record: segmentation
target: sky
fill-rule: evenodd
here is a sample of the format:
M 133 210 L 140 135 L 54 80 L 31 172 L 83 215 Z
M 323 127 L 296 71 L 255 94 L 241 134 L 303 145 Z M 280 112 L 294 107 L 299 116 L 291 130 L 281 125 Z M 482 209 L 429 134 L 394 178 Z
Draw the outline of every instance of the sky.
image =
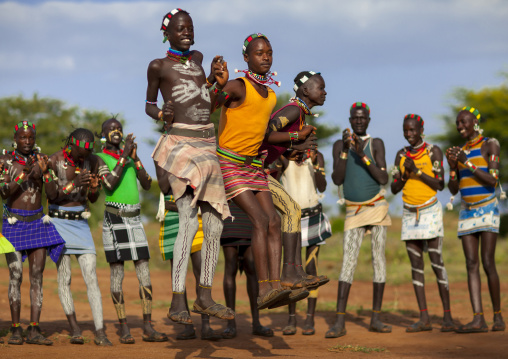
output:
M 443 128 L 440 116 L 449 113 L 453 90 L 458 87 L 476 89 L 499 85 L 503 80 L 499 73 L 508 70 L 508 1 L 500 0 L 354 0 L 288 0 L 224 1 L 210 0 L 158 1 L 0 1 L 0 97 L 20 95 L 58 98 L 71 105 L 122 115 L 126 120 L 125 132 L 134 132 L 139 142 L 140 157 L 151 174 L 155 172 L 150 157 L 152 149 L 147 140 L 157 140 L 154 123 L 144 112 L 146 88 L 146 69 L 151 60 L 165 56 L 168 45 L 162 43 L 161 22 L 163 15 L 177 7 L 187 10 L 193 19 L 195 30 L 195 48 L 204 54 L 204 68 L 207 74 L 214 55 L 223 55 L 230 70 L 230 79 L 238 76 L 232 70 L 246 68 L 241 53 L 243 41 L 249 33 L 262 32 L 270 39 L 274 52 L 273 71 L 277 71 L 282 87 L 273 89 L 279 94 L 292 91 L 293 77 L 302 70 L 320 71 L 326 81 L 327 101 L 320 109 L 326 114 L 318 119 L 326 123 L 348 128 L 349 108 L 353 102 L 364 101 L 370 106 L 372 119 L 368 132 L 374 137 L 379 137 L 385 141 L 387 163 L 392 166 L 397 150 L 407 144 L 402 135 L 402 119 L 406 113 L 417 113 L 425 119 L 425 134 L 438 134 Z M 336 211 L 337 190 L 330 178 L 332 161 L 331 147 L 322 147 L 327 169 L 328 186 L 325 199 L 332 212 Z M 446 189 L 440 196 L 442 202 L 447 201 L 449 194 Z

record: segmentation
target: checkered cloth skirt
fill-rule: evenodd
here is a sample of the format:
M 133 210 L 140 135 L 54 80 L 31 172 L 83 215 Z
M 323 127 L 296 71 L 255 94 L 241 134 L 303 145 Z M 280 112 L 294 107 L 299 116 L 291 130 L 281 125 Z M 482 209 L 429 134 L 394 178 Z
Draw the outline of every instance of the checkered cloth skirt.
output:
M 139 215 L 134 217 L 124 217 L 105 211 L 103 225 L 103 243 L 107 262 L 112 263 L 122 261 L 138 260 L 150 258 L 148 244 L 145 232 Z
M 307 216 L 301 218 L 302 247 L 307 247 L 315 245 L 321 245 L 325 244 L 325 240 L 332 235 L 330 222 L 325 214 L 321 211 L 314 211 Z M 319 208 L 322 206 L 318 206 Z
M 46 247 L 50 257 L 56 264 L 61 254 L 65 243 L 64 239 L 60 236 L 55 227 L 52 223 L 44 224 L 42 218 L 30 222 L 26 222 L 18 220 L 13 224 L 9 224 L 7 218 L 9 212 L 24 217 L 35 215 L 43 211 L 42 207 L 36 210 L 27 210 L 15 209 L 4 206 L 3 225 L 2 233 L 14 247 L 18 251 L 22 252 L 24 261 L 27 256 L 26 250 Z

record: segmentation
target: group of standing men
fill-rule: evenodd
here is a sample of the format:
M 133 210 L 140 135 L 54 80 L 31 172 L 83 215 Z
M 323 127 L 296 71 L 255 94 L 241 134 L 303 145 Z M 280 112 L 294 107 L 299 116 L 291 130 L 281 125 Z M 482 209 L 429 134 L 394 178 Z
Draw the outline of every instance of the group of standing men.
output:
M 227 65 L 219 55 L 213 59 L 209 77 L 204 76 L 201 52 L 189 50 L 195 39 L 192 18 L 185 10 L 175 9 L 164 16 L 161 29 L 170 46 L 165 58 L 153 60 L 148 67 L 146 114 L 164 123 L 164 131 L 153 153 L 160 188 L 164 197 L 160 245 L 165 260 L 166 250 L 171 246 L 173 296 L 167 316 L 173 321 L 187 326 L 180 339 L 195 338 L 186 298 L 185 281 L 189 256 L 197 270 L 197 297 L 192 309 L 206 321 L 209 315 L 228 320 L 228 327 L 220 337 L 235 338 L 234 279 L 239 258 L 251 258 L 243 267 L 248 273 L 254 335 L 273 336 L 273 331 L 260 325 L 257 310 L 289 305 L 290 317 L 284 335 L 296 333 L 295 303 L 309 296 L 309 309 L 303 334 L 313 335 L 317 288 L 330 280 L 317 274 L 317 248 L 329 234 L 329 225 L 322 211 L 316 188 L 322 192 L 326 186 L 323 155 L 317 151 L 315 128 L 304 121 L 314 106 L 323 105 L 326 98 L 325 83 L 319 72 L 303 71 L 294 79 L 295 98 L 274 114 L 275 95 L 268 85 L 277 84 L 271 72 L 272 48 L 267 36 L 257 33 L 248 36 L 243 45 L 243 57 L 248 66 L 244 77 L 230 80 Z M 148 245 L 141 222 L 137 181 L 145 189 L 150 189 L 151 179 L 140 162 L 132 133 L 124 139 L 122 125 L 114 118 L 104 122 L 101 131 L 102 153 L 93 156 L 94 134 L 82 128 L 71 132 L 62 150 L 49 157 L 35 150 L 36 125 L 23 120 L 14 129 L 15 150 L 1 156 L 1 196 L 5 200 L 2 250 L 6 255 L 10 273 L 9 294 L 12 322 L 10 344 L 23 344 L 19 322 L 22 261 L 27 256 L 30 263 L 31 301 L 31 324 L 26 343 L 50 345 L 52 341 L 42 336 L 38 323 L 42 304 L 42 276 L 47 252 L 57 265 L 59 295 L 71 328 L 71 344 L 84 343 L 76 318 L 70 288 L 70 254 L 76 255 L 84 277 L 95 323 L 97 345 L 111 345 L 103 330 L 101 296 L 95 271 L 95 250 L 87 220 L 90 214 L 87 203 L 97 201 L 101 184 L 107 194 L 103 230 L 104 247 L 111 270 L 111 295 L 120 322 L 121 343 L 134 344 L 126 319 L 122 285 L 125 260 L 134 260 L 143 312 L 143 340 L 151 342 L 169 340 L 151 326 L 152 290 L 148 265 Z M 457 116 L 457 129 L 468 142 L 463 148 L 453 147 L 445 152 L 451 170 L 449 188 L 454 195 L 460 190 L 463 202 L 458 229 L 467 260 L 469 286 L 475 315 L 473 322 L 456 328 L 451 317 L 447 277 L 442 258 L 443 232 L 441 206 L 434 195 L 445 187 L 441 149 L 423 142 L 423 119 L 414 113 L 404 117 L 404 135 L 410 145 L 397 153 L 391 187 L 393 194 L 403 190 L 404 209 L 402 234 L 412 265 L 413 283 L 421 313 L 420 321 L 406 329 L 410 332 L 432 330 L 424 296 L 423 252 L 428 250 L 445 310 L 442 331 L 473 332 L 487 331 L 480 298 L 478 247 L 480 242 L 495 314 L 493 330 L 503 330 L 498 279 L 493 257 L 500 218 L 494 191 L 498 182 L 500 145 L 495 140 L 482 137 L 478 124 L 481 116 L 476 109 L 467 107 Z M 345 335 L 345 312 L 362 239 L 369 231 L 372 235 L 372 258 L 374 270 L 371 331 L 387 333 L 392 329 L 379 320 L 386 279 L 385 245 L 387 228 L 391 223 L 382 188 L 388 181 L 383 140 L 369 136 L 370 108 L 360 101 L 350 107 L 350 128 L 334 146 L 333 182 L 343 188 L 346 210 L 343 263 L 339 281 L 336 322 L 326 334 L 327 339 Z M 227 306 L 216 303 L 210 294 L 221 242 L 228 260 L 224 285 Z M 218 142 L 209 114 L 221 108 Z M 42 214 L 41 198 L 43 182 L 49 203 L 49 217 Z M 203 328 L 202 339 L 217 339 L 207 323 Z M 194 255 L 197 230 L 202 229 L 199 257 Z M 305 272 L 301 257 L 302 242 L 308 247 Z M 178 233 L 171 243 L 164 242 L 167 234 L 176 228 Z M 156 106 L 159 91 L 165 101 L 161 109 Z M 242 242 L 241 232 L 248 233 L 250 247 Z M 242 223 L 252 230 L 242 232 Z M 284 171 L 279 183 L 280 168 Z

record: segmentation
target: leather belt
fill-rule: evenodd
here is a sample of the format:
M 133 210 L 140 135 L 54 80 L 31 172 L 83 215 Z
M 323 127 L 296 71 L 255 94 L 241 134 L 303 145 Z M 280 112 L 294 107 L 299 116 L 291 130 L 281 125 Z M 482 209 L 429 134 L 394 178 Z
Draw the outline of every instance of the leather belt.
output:
M 210 138 L 215 137 L 215 132 L 214 128 L 212 128 L 204 130 L 195 130 L 172 127 L 165 133 L 172 135 L 188 137 L 199 138 Z
M 434 199 L 434 200 L 427 204 L 422 205 L 413 207 L 410 207 L 404 204 L 404 209 L 408 210 L 410 212 L 415 213 L 416 211 L 416 221 L 418 221 L 420 216 L 420 211 L 424 209 L 428 208 L 436 204 L 437 202 L 437 198 Z
M 9 217 L 13 217 L 20 221 L 27 222 L 31 222 L 41 218 L 44 214 L 42 212 L 29 216 L 21 216 L 21 215 L 9 212 L 8 216 L 7 214 L 5 214 Z
M 49 209 L 49 216 L 53 218 L 57 218 L 71 220 L 79 220 L 84 219 L 81 214 L 85 212 L 86 211 L 77 211 L 79 212 L 61 210 Z
M 322 211 L 322 205 L 320 202 L 317 206 L 310 208 L 306 208 L 301 210 L 302 214 L 301 213 L 302 218 L 304 217 L 308 217 L 314 214 L 318 213 Z
M 110 206 L 106 206 L 104 210 L 112 214 L 123 217 L 135 217 L 140 215 L 140 209 L 138 209 L 131 211 L 126 211 L 125 209 L 119 208 L 121 209 L 114 207 Z

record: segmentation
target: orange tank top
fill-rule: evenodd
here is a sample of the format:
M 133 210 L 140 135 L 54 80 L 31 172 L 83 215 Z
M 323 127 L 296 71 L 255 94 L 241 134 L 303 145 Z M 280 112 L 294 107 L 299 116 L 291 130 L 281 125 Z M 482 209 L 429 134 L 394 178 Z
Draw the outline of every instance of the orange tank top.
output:
M 423 204 L 436 195 L 437 191 L 433 189 L 423 182 L 420 177 L 413 173 L 412 173 L 404 186 L 402 198 L 403 198 L 403 202 L 412 205 L 419 205 Z M 434 177 L 432 159 L 428 145 L 422 152 L 422 153 L 412 158 L 417 168 L 427 175 Z M 402 157 L 400 161 L 400 167 L 401 175 L 405 174 L 404 167 L 405 157 Z
M 267 99 L 262 97 L 248 80 L 241 78 L 239 79 L 244 82 L 246 90 L 245 100 L 241 105 L 235 108 L 222 107 L 219 125 L 219 146 L 234 151 L 243 156 L 256 156 L 265 136 L 272 111 L 276 103 L 276 96 L 273 90 L 267 87 L 268 91 Z

